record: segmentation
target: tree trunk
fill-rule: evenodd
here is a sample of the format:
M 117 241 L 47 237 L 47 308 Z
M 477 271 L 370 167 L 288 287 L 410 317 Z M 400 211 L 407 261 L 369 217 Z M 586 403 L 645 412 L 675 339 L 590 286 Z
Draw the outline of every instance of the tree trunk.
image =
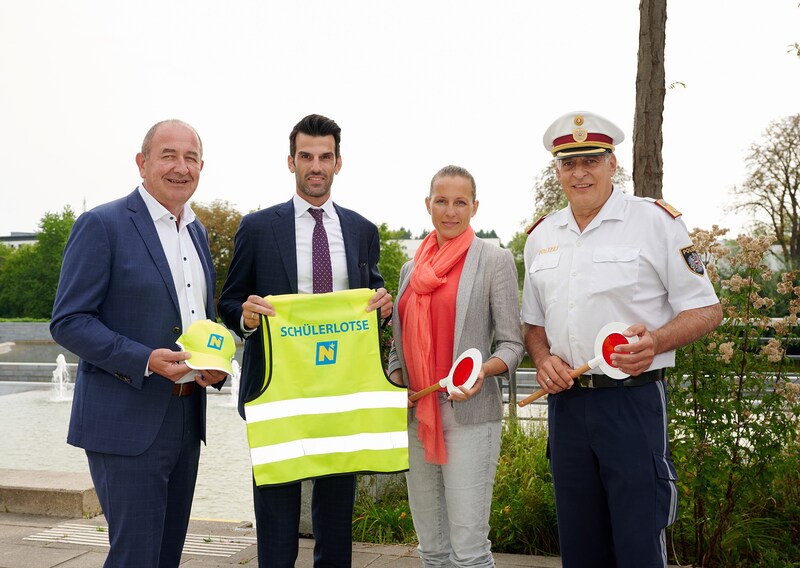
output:
M 640 21 L 638 63 L 636 86 L 636 103 L 633 132 L 633 178 L 635 195 L 651 197 L 658 199 L 662 197 L 663 160 L 661 154 L 663 141 L 662 130 L 665 89 L 665 72 L 664 61 L 667 0 L 640 0 Z

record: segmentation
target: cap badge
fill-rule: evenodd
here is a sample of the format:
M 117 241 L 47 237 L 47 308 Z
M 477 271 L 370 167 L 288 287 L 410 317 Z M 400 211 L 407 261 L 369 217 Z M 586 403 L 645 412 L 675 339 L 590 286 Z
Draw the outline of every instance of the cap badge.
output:
M 588 133 L 586 129 L 582 128 L 575 128 L 572 132 L 573 139 L 577 142 L 583 142 L 587 139 Z
M 584 117 L 580 115 L 576 115 L 573 120 L 574 124 L 574 125 L 579 127 L 583 125 L 584 121 Z

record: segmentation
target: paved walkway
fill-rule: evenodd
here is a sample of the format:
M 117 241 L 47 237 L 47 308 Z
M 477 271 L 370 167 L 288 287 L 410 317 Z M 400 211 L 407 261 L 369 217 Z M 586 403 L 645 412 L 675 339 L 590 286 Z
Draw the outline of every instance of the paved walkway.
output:
M 102 516 L 89 519 L 70 519 L 0 512 L 0 568 L 102 568 L 108 544 L 105 520 Z M 255 532 L 251 527 L 237 523 L 192 519 L 181 564 L 181 568 L 220 568 L 234 566 L 257 567 Z M 419 568 L 421 565 L 414 546 L 394 545 L 389 546 L 355 543 L 353 549 L 353 568 Z M 560 559 L 520 555 L 495 554 L 497 568 L 561 568 Z M 297 567 L 312 567 L 313 540 L 301 539 Z

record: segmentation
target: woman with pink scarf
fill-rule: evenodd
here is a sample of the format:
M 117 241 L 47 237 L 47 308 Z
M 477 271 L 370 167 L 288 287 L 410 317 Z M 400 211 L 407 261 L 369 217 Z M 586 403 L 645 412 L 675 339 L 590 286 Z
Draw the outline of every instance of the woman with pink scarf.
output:
M 470 223 L 478 208 L 474 177 L 464 168 L 447 165 L 433 177 L 426 205 L 435 229 L 423 241 L 414 258 L 402 268 L 393 321 L 394 342 L 389 365 L 392 381 L 407 384 L 411 395 L 446 377 L 455 359 L 468 348 L 477 348 L 484 359 L 476 384 L 450 395 L 443 389 L 409 404 L 409 471 L 407 477 L 410 507 L 419 544 L 418 552 L 424 566 L 494 566 L 488 534 L 492 491 L 499 454 L 503 405 L 499 381 L 517 368 L 524 352 L 520 328 L 519 301 L 516 267 L 510 252 L 476 238 Z

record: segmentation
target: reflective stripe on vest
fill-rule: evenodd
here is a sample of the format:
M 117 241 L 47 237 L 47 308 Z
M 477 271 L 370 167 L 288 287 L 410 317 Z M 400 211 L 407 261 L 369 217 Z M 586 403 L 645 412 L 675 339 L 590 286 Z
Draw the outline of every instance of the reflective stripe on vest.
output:
M 275 308 L 276 316 L 262 319 L 265 374 L 262 390 L 244 405 L 254 478 L 258 486 L 279 484 L 340 473 L 387 473 L 408 470 L 407 389 L 389 382 L 382 365 L 379 340 L 379 313 L 364 311 L 373 290 L 357 289 L 324 294 L 297 294 L 266 297 Z

